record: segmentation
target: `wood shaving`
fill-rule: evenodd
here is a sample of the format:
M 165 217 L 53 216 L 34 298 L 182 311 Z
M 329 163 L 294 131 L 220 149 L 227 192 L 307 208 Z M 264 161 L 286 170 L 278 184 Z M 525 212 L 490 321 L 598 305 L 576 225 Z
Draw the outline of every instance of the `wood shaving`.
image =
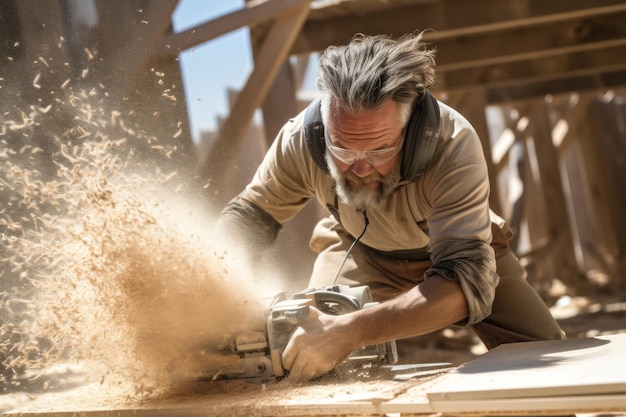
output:
M 67 85 L 69 97 L 48 106 L 33 106 L 27 111 L 15 110 L 1 122 L 4 135 L 0 155 L 4 155 L 0 170 L 3 206 L 0 212 L 0 261 L 4 271 L 0 283 L 0 387 L 10 387 L 38 380 L 37 375 L 56 363 L 95 363 L 99 373 L 89 375 L 97 381 L 130 381 L 134 387 L 133 396 L 151 394 L 157 385 L 162 388 L 202 373 L 233 334 L 245 328 L 263 326 L 264 307 L 258 297 L 258 278 L 237 262 L 236 255 L 218 251 L 219 237 L 209 235 L 211 220 L 206 211 L 181 194 L 185 189 L 185 178 L 161 164 L 178 151 L 176 147 L 144 134 L 140 128 L 125 120 L 120 112 L 107 110 L 98 89 L 75 91 Z M 70 128 L 59 129 L 52 119 L 62 109 L 76 115 Z M 36 143 L 45 135 L 45 152 Z M 52 172 L 43 173 L 45 166 L 52 167 Z

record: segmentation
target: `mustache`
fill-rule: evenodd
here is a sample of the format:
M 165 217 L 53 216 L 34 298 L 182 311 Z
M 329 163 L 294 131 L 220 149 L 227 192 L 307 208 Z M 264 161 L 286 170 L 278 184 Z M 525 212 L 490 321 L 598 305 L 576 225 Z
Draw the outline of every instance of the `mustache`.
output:
M 384 178 L 379 172 L 375 171 L 371 173 L 364 177 L 361 177 L 353 173 L 353 172 L 349 170 L 342 174 L 344 183 L 347 184 L 368 185 L 369 184 L 382 182 Z

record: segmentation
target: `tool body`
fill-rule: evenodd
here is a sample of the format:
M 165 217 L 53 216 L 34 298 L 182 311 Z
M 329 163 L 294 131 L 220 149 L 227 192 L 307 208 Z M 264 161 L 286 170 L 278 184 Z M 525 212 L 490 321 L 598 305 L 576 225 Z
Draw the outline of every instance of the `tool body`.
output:
M 266 312 L 266 328 L 247 331 L 236 336 L 224 352 L 231 357 L 228 368 L 219 370 L 210 375 L 210 379 L 247 379 L 261 381 L 277 380 L 287 376 L 288 371 L 284 369 L 282 362 L 282 354 L 293 333 L 309 315 L 312 306 L 327 314 L 339 315 L 374 306 L 369 286 L 349 287 L 341 284 L 320 289 L 310 289 L 294 294 L 290 300 L 282 292 L 273 298 Z M 347 359 L 335 369 L 340 372 L 357 369 L 364 366 L 375 367 L 395 364 L 398 358 L 395 340 L 365 347 L 351 353 Z

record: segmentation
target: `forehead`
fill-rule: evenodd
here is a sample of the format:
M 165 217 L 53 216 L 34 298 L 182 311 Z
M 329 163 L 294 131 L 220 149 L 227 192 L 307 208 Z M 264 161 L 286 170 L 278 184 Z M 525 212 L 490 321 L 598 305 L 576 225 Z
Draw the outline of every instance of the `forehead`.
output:
M 339 132 L 353 133 L 368 132 L 376 132 L 401 128 L 399 120 L 399 108 L 397 103 L 390 99 L 377 108 L 372 110 L 367 110 L 356 113 L 348 111 L 340 106 L 335 99 L 330 102 L 329 127 Z

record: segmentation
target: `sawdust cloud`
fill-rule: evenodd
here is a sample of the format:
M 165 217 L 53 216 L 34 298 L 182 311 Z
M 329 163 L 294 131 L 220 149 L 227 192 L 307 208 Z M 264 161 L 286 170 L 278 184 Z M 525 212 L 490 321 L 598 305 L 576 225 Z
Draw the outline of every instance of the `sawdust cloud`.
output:
M 140 129 L 129 127 L 118 112 L 93 103 L 94 96 L 101 100 L 103 95 L 96 90 L 78 90 L 65 100 L 57 100 L 57 106 L 72 107 L 75 115 L 72 129 L 53 135 L 45 152 L 28 139 L 51 127 L 46 122 L 47 110 L 35 106 L 12 113 L 20 120 L 3 120 L 0 134 L 0 189 L 4 205 L 0 213 L 2 279 L 0 313 L 0 384 L 6 387 L 21 383 L 20 375 L 35 375 L 51 364 L 61 362 L 98 364 L 99 373 L 95 379 L 132 381 L 140 392 L 195 377 L 221 360 L 219 350 L 227 344 L 229 336 L 245 328 L 263 326 L 264 313 L 258 290 L 262 278 L 251 273 L 237 258 L 236 253 L 220 248 L 222 237 L 209 234 L 211 220 L 197 202 L 185 198 L 190 183 L 175 172 L 163 172 L 160 164 L 144 157 L 147 152 L 154 161 L 167 160 L 176 152 L 175 146 L 163 145 L 155 137 L 143 136 Z M 40 171 L 43 154 L 51 156 L 56 172 L 49 178 Z

